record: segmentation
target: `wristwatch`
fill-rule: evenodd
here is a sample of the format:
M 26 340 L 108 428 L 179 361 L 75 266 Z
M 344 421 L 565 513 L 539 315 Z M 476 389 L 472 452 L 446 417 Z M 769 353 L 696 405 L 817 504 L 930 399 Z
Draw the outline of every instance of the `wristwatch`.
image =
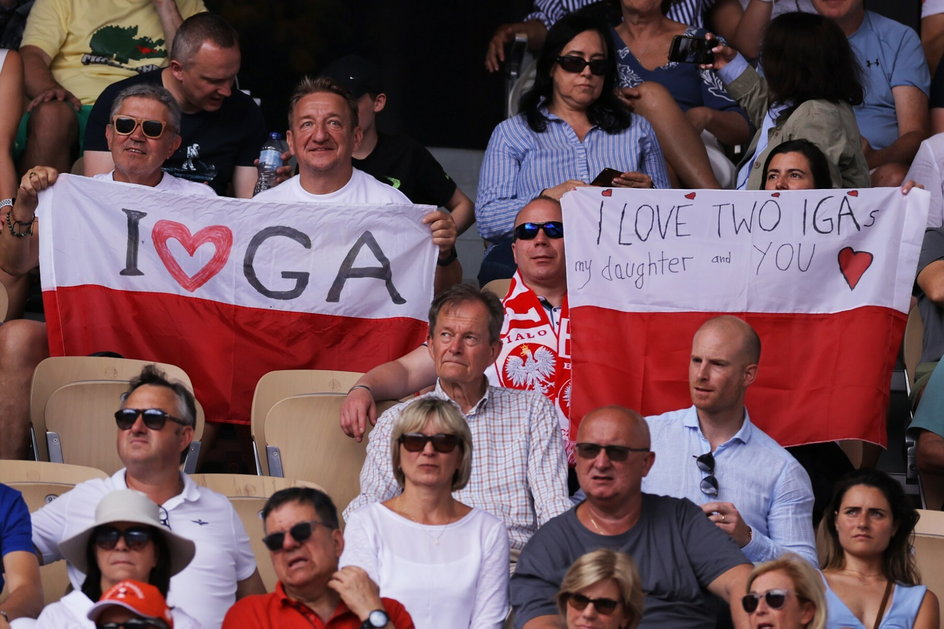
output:
M 389 618 L 386 612 L 382 609 L 378 609 L 371 612 L 361 625 L 361 629 L 380 629 L 387 626 L 389 623 Z

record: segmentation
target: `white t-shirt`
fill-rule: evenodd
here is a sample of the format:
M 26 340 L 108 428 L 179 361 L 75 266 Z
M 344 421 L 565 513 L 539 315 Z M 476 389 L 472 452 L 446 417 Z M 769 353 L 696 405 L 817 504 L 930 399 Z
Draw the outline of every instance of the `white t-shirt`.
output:
M 508 609 L 507 593 L 509 558 L 508 534 L 502 521 L 485 511 L 474 508 L 462 519 L 446 525 L 424 525 L 406 519 L 379 503 L 373 503 L 351 513 L 345 531 L 345 548 L 339 566 L 354 565 L 362 567 L 379 586 L 381 595 L 401 602 L 411 615 L 417 629 L 502 628 Z
M 38 629 L 95 629 L 95 623 L 86 616 L 94 603 L 80 590 L 74 590 L 58 601 L 51 603 L 44 608 L 38 618 L 30 625 L 20 624 L 16 627 L 32 626 Z M 175 629 L 200 629 L 201 625 L 193 618 L 179 608 L 173 608 L 171 612 Z
M 168 603 L 185 609 L 207 629 L 220 628 L 225 612 L 235 602 L 236 582 L 249 578 L 256 569 L 255 558 L 247 535 L 240 519 L 226 497 L 194 483 L 190 477 L 183 474 L 184 490 L 160 506 L 172 532 L 195 541 L 196 553 L 190 564 L 171 579 Z M 33 530 L 32 542 L 42 555 L 42 564 L 62 559 L 58 544 L 92 525 L 96 505 L 106 494 L 119 489 L 126 489 L 125 470 L 121 469 L 109 478 L 90 480 L 79 484 L 73 489 L 31 514 Z M 86 575 L 69 565 L 69 576 L 74 588 L 80 589 Z
M 211 196 L 217 196 L 213 188 L 208 185 L 191 181 L 174 176 L 168 173 L 163 173 L 162 180 L 153 188 L 166 192 L 172 192 L 180 194 Z M 97 180 L 110 181 L 127 185 L 136 185 L 115 181 L 113 177 L 114 170 L 108 173 L 104 173 L 93 175 L 92 178 Z
M 309 202 L 351 204 L 387 204 L 412 205 L 411 201 L 400 191 L 355 168 L 348 183 L 336 191 L 325 194 L 313 194 L 305 190 L 301 185 L 300 174 L 255 196 L 252 200 L 268 202 Z

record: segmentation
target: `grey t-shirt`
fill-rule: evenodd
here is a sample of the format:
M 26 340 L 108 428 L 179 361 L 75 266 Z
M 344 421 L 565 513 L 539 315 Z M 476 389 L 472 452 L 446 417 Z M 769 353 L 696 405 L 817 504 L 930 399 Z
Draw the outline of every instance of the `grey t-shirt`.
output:
M 538 616 L 558 614 L 555 598 L 564 575 L 572 563 L 581 555 L 599 548 L 609 548 L 627 553 L 633 557 L 642 580 L 646 594 L 644 615 L 640 627 L 684 629 L 689 628 L 710 629 L 715 626 L 716 606 L 709 602 L 710 593 L 705 589 L 714 579 L 735 566 L 749 562 L 730 537 L 709 521 L 699 507 L 686 499 L 643 494 L 642 514 L 637 524 L 624 534 L 609 536 L 595 534 L 580 524 L 574 508 L 549 521 L 535 533 L 522 552 L 510 585 L 510 598 L 515 611 L 515 626 L 520 629 L 528 621 Z
M 929 299 L 916 284 L 915 289 L 915 294 L 918 298 L 918 305 L 924 327 L 924 331 L 921 362 L 937 362 L 944 354 L 944 313 L 941 308 Z M 928 265 L 938 260 L 944 259 L 944 227 L 926 230 L 924 237 L 918 263 L 918 275 Z

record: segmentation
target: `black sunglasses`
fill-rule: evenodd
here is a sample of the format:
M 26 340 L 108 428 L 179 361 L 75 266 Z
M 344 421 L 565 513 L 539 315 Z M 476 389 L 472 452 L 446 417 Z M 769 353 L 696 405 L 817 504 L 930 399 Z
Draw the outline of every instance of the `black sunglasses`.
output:
M 781 609 L 785 604 L 790 590 L 780 589 L 771 589 L 762 594 L 751 592 L 742 597 L 742 608 L 749 614 L 755 612 L 758 607 L 761 598 L 764 598 L 768 607 L 772 609 Z
M 168 629 L 168 625 L 164 622 L 158 619 L 150 619 L 135 618 L 122 622 L 114 622 L 100 623 L 96 624 L 96 629 Z
M 264 545 L 271 551 L 279 551 L 283 549 L 286 533 L 290 535 L 296 542 L 302 543 L 311 537 L 315 526 L 319 525 L 334 530 L 331 526 L 322 522 L 313 520 L 300 522 L 294 525 L 287 531 L 274 532 L 269 534 L 262 538 Z
M 131 527 L 122 531 L 115 527 L 111 526 L 101 526 L 94 531 L 93 538 L 95 545 L 103 550 L 113 550 L 116 546 L 119 539 L 124 538 L 126 546 L 133 551 L 137 551 L 142 549 L 153 539 L 154 533 L 150 528 L 144 527 Z
M 622 462 L 626 460 L 631 452 L 650 452 L 649 448 L 635 448 L 626 446 L 614 445 L 604 445 L 592 443 L 581 442 L 575 444 L 576 452 L 579 457 L 585 459 L 594 459 L 600 454 L 601 450 L 606 452 L 606 456 L 613 462 Z
M 168 419 L 181 425 L 187 425 L 187 422 L 179 418 L 175 417 L 160 409 L 153 408 L 149 409 L 136 409 L 126 408 L 120 410 L 115 413 L 116 424 L 120 430 L 127 430 L 131 428 L 137 419 L 139 415 L 143 417 L 143 422 L 148 429 L 155 430 L 161 430 Z
M 581 73 L 589 65 L 591 74 L 598 76 L 602 76 L 606 74 L 608 65 L 606 58 L 599 58 L 588 60 L 578 56 L 557 56 L 556 61 L 563 70 L 569 73 Z
M 443 433 L 432 435 L 427 435 L 420 433 L 406 433 L 399 436 L 399 442 L 408 452 L 419 452 L 425 449 L 426 443 L 432 443 L 434 450 L 440 453 L 449 453 L 453 451 L 459 443 L 459 439 L 456 435 Z
M 719 483 L 714 475 L 715 465 L 715 461 L 711 451 L 695 458 L 697 468 L 709 475 L 702 478 L 700 485 L 700 490 L 705 494 L 709 496 L 717 496 L 719 492 Z
M 544 223 L 525 222 L 515 227 L 514 234 L 516 239 L 525 240 L 530 240 L 535 238 L 542 229 L 547 237 L 553 239 L 558 239 L 563 237 L 563 224 L 559 221 L 549 221 Z
M 119 135 L 127 136 L 133 133 L 140 124 L 144 136 L 150 139 L 157 139 L 161 137 L 164 131 L 166 125 L 163 121 L 153 120 L 142 120 L 128 116 L 115 116 L 112 120 L 113 130 Z
M 567 593 L 567 601 L 570 606 L 579 611 L 584 610 L 588 605 L 592 603 L 596 611 L 602 615 L 609 615 L 613 613 L 619 604 L 619 601 L 607 598 L 598 598 L 592 599 L 581 594 L 577 593 Z

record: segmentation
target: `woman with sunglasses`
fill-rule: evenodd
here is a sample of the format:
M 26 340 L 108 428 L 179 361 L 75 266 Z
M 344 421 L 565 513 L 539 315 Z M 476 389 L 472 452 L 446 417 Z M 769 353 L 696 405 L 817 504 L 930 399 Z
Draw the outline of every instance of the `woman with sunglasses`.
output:
M 86 575 L 81 589 L 73 591 L 58 601 L 47 606 L 37 619 L 36 626 L 45 629 L 93 629 L 96 625 L 87 615 L 101 595 L 123 580 L 131 579 L 151 584 L 166 598 L 171 577 L 185 568 L 194 557 L 195 547 L 193 542 L 177 535 L 161 524 L 159 507 L 144 494 L 135 490 L 125 489 L 108 493 L 96 507 L 94 524 L 60 543 L 61 554 L 70 563 Z M 173 608 L 172 615 L 176 629 L 189 629 L 201 627 L 198 622 L 178 608 Z
M 558 199 L 574 187 L 590 184 L 605 168 L 617 171 L 604 185 L 625 187 L 666 188 L 669 182 L 662 151 L 650 125 L 646 120 L 629 112 L 616 96 L 616 61 L 612 40 L 605 23 L 579 12 L 566 15 L 550 29 L 538 59 L 534 87 L 521 98 L 521 113 L 497 125 L 487 148 L 481 170 L 477 199 L 476 216 L 480 234 L 490 242 L 510 246 L 515 215 L 528 201 L 541 194 Z
M 558 608 L 565 620 L 567 629 L 578 629 L 592 627 L 599 629 L 634 629 L 641 621 L 644 605 L 644 595 L 640 579 L 633 561 L 629 555 L 610 549 L 599 549 L 580 556 L 571 566 L 563 578 L 557 597 Z
M 479 509 L 474 509 L 454 499 L 451 493 L 465 487 L 471 473 L 472 439 L 468 425 L 456 406 L 450 401 L 437 398 L 421 398 L 406 408 L 394 424 L 391 436 L 391 456 L 394 475 L 402 490 L 401 494 L 385 502 L 368 505 L 350 515 L 345 532 L 345 546 L 339 565 L 360 565 L 379 586 L 382 596 L 398 600 L 409 610 L 417 629 L 501 628 L 508 611 L 507 594 L 509 556 L 507 531 L 500 519 Z
M 751 629 L 763 627 L 782 629 L 824 629 L 826 625 L 826 605 L 821 578 L 813 566 L 806 560 L 795 554 L 788 553 L 780 558 L 756 566 L 748 579 L 747 592 L 742 599 L 742 605 L 749 618 Z
M 910 540 L 919 516 L 897 481 L 877 470 L 865 469 L 848 474 L 838 484 L 825 519 L 826 533 L 823 573 L 827 582 L 828 628 L 877 628 L 910 627 L 917 629 L 938 629 L 940 618 L 938 598 L 931 591 L 921 585 Z

